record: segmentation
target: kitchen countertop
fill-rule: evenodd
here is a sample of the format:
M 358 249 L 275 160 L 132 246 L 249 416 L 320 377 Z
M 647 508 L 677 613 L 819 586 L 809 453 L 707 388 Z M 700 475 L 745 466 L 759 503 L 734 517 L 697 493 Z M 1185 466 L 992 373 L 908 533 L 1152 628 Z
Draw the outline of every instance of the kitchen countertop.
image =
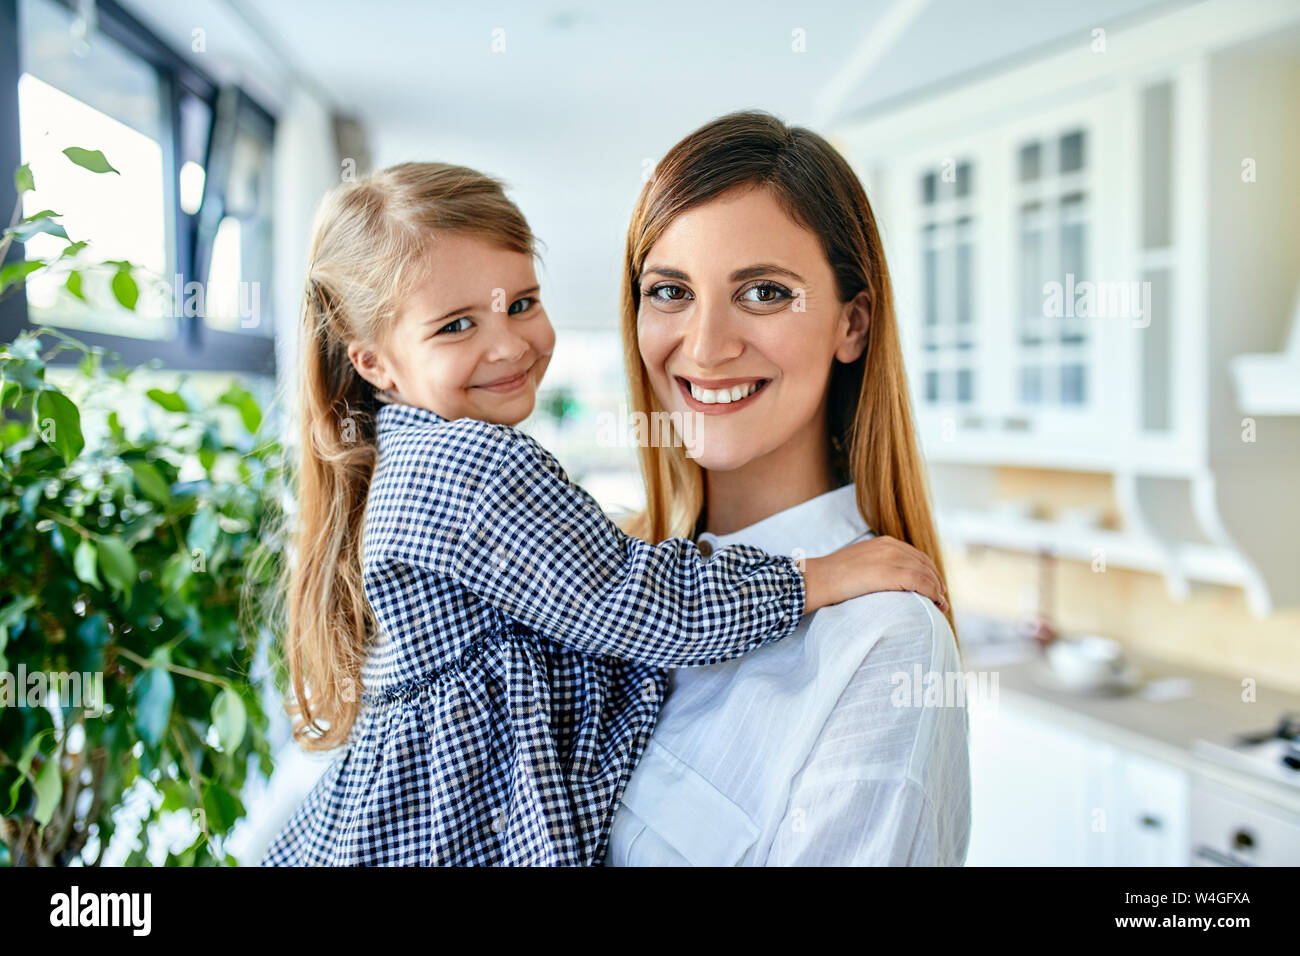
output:
M 1007 662 L 1004 653 L 999 664 L 978 646 L 965 649 L 963 667 L 968 671 L 997 671 L 1000 703 L 1111 744 L 1160 760 L 1269 803 L 1289 813 L 1300 814 L 1300 787 L 1228 766 L 1215 757 L 1197 751 L 1197 739 L 1227 745 L 1238 734 L 1272 729 L 1285 712 L 1300 713 L 1300 696 L 1257 684 L 1254 702 L 1243 702 L 1240 680 L 1140 655 L 1125 653 L 1142 675 L 1142 684 L 1131 692 L 1107 696 L 1077 693 L 1060 686 L 1040 653 Z M 1186 681 L 1188 690 L 1180 694 L 1176 686 L 1168 681 Z M 1162 690 L 1171 691 L 1167 699 L 1152 698 Z

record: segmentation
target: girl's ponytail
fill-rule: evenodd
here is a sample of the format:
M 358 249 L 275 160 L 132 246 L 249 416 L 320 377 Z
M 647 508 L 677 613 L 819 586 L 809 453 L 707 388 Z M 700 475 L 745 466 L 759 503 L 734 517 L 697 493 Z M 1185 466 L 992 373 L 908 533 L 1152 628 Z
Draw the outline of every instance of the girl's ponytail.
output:
M 524 217 L 504 193 L 500 182 L 470 169 L 439 163 L 405 163 L 336 187 L 323 200 L 314 224 L 301 324 L 298 381 L 299 444 L 295 472 L 297 498 L 286 568 L 284 647 L 293 695 L 286 708 L 294 718 L 294 736 L 306 750 L 329 750 L 346 742 L 361 706 L 361 670 L 376 621 L 364 593 L 362 570 L 363 519 L 371 480 L 378 458 L 375 418 L 379 403 L 373 387 L 357 373 L 347 355 L 350 342 L 382 343 L 404 299 L 422 280 L 432 240 L 440 233 L 469 233 L 515 251 L 535 254 L 534 239 Z
M 347 325 L 327 285 L 309 277 L 306 296 L 299 390 L 301 456 L 298 471 L 298 508 L 293 565 L 290 570 L 286 651 L 291 667 L 293 698 L 287 709 L 295 716 L 294 735 L 308 749 L 327 750 L 344 742 L 359 708 L 361 664 L 372 620 L 361 577 L 361 537 L 364 508 L 377 453 L 373 422 L 374 398 L 370 385 L 351 367 L 345 344 L 330 329 Z

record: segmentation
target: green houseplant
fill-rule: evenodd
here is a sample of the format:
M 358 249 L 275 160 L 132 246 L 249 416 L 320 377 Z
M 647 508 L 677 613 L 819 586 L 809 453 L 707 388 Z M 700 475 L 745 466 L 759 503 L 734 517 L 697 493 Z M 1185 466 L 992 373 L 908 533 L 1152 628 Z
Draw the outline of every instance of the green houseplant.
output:
M 223 839 L 245 812 L 239 796 L 250 773 L 271 773 L 271 753 L 254 660 L 265 629 L 248 614 L 250 592 L 275 585 L 281 560 L 273 533 L 281 494 L 281 448 L 259 438 L 263 413 L 249 391 L 234 383 L 216 401 L 204 401 L 185 381 L 174 389 L 141 385 L 145 373 L 112 366 L 111 356 L 53 329 L 38 329 L 0 348 L 0 721 L 0 865 L 97 865 L 117 833 L 131 848 L 126 863 L 148 863 L 149 835 L 177 813 L 191 818 L 192 843 L 167 848 L 166 865 L 233 864 Z M 42 268 L 55 268 L 86 245 L 69 241 L 71 254 L 6 267 L 0 284 L 12 286 Z M 38 230 L 67 238 L 48 209 L 43 216 L 15 220 L 5 239 Z M 52 358 L 71 349 L 82 358 L 62 388 L 50 376 Z M 83 149 L 69 159 L 97 172 L 112 171 L 101 155 Z M 135 305 L 134 281 L 114 281 L 113 293 L 127 309 Z M 20 194 L 32 184 L 25 166 L 15 178 Z M 130 263 L 108 263 L 115 273 L 129 278 Z

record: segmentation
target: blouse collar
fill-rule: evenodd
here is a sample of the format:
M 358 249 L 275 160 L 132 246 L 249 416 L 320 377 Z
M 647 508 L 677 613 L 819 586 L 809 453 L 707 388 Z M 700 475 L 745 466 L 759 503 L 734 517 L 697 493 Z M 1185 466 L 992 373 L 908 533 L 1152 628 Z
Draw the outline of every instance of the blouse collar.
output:
M 872 532 L 858 510 L 855 485 L 851 483 L 824 493 L 732 533 L 720 535 L 705 532 L 698 537 L 698 542 L 707 542 L 712 550 L 736 544 L 747 544 L 775 554 L 788 554 L 799 548 L 805 557 L 822 557 Z

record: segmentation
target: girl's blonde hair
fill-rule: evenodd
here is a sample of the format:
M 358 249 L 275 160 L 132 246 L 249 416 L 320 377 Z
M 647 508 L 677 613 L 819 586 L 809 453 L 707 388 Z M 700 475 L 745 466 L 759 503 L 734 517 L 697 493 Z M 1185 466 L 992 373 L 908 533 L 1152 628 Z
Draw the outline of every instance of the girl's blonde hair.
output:
M 362 523 L 371 478 L 378 456 L 374 419 L 378 405 L 374 388 L 357 373 L 347 354 L 349 342 L 382 343 L 406 297 L 420 283 L 434 239 L 450 233 L 467 234 L 536 256 L 536 242 L 521 211 L 505 196 L 501 182 L 468 168 L 440 163 L 411 163 L 395 165 L 356 181 L 340 184 L 324 197 L 314 222 L 302 312 L 298 402 L 301 431 L 295 471 L 298 510 L 291 528 L 284 615 L 284 649 L 293 693 L 286 710 L 295 717 L 293 735 L 306 750 L 327 750 L 345 743 L 359 711 L 362 667 L 375 621 L 364 593 L 362 574 Z
M 639 196 L 628 230 L 622 286 L 622 336 L 632 407 L 645 415 L 662 412 L 640 353 L 637 331 L 641 273 L 650 250 L 677 215 L 739 187 L 766 187 L 792 218 L 818 236 L 834 273 L 841 303 L 867 293 L 870 315 L 865 354 L 852 364 L 835 361 L 829 386 L 827 426 L 832 446 L 832 469 L 840 483 L 854 482 L 859 511 L 876 533 L 906 541 L 929 556 L 944 577 L 942 557 L 928 502 L 926 477 L 916 445 L 888 269 L 874 216 L 861 183 L 845 160 L 825 139 L 808 130 L 790 126 L 762 111 L 741 111 L 713 120 L 681 140 L 660 162 Z M 704 490 L 702 470 L 679 445 L 645 445 L 639 449 L 640 463 L 647 494 L 647 509 L 627 523 L 628 531 L 655 543 L 671 536 L 693 536 L 702 517 Z M 953 625 L 951 606 L 946 617 Z

